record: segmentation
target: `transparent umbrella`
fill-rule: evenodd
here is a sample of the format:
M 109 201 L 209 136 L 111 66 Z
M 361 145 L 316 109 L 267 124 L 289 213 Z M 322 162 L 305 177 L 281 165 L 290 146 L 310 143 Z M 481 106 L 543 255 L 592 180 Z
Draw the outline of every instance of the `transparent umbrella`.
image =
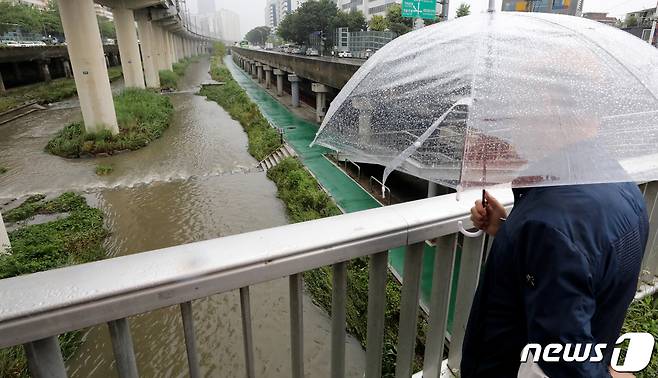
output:
M 423 28 L 395 39 L 367 60 L 333 101 L 314 142 L 338 151 L 356 161 L 375 163 L 385 166 L 384 179 L 395 169 L 457 189 L 511 183 L 513 187 L 561 185 L 627 181 L 648 181 L 658 179 L 658 50 L 634 36 L 618 29 L 578 17 L 539 13 L 500 12 L 473 15 Z

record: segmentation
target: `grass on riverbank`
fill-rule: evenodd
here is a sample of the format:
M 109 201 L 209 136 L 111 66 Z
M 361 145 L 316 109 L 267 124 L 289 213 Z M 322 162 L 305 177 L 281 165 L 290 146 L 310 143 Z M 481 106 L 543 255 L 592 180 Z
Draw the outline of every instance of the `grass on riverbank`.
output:
M 112 165 L 104 164 L 98 164 L 95 168 L 95 173 L 100 176 L 108 175 L 113 172 L 113 167 Z
M 85 155 L 93 155 L 101 153 L 111 154 L 117 151 L 126 150 L 137 150 L 147 145 L 152 141 L 160 137 L 171 121 L 173 114 L 173 107 L 169 98 L 149 90 L 137 89 L 129 89 L 114 97 L 114 101 L 120 133 L 114 136 L 108 131 L 97 133 L 86 133 L 82 123 L 74 123 L 66 126 L 51 139 L 46 147 L 47 151 L 56 155 L 69 158 L 75 158 Z
M 294 223 L 342 214 L 330 197 L 320 188 L 317 182 L 296 158 L 286 158 L 275 167 L 269 170 L 267 176 L 277 185 L 279 198 L 286 204 L 288 214 Z M 348 331 L 358 339 L 365 349 L 367 323 L 368 273 L 368 258 L 354 259 L 348 263 L 348 290 L 346 303 Z M 393 275 L 389 271 L 386 292 L 385 331 L 382 376 L 391 378 L 395 373 L 396 347 L 397 343 L 401 287 Z M 305 286 L 315 302 L 327 312 L 331 314 L 332 271 L 329 266 L 304 272 Z M 421 316 L 419 320 L 415 368 L 414 372 L 422 369 L 422 356 L 424 352 L 426 321 Z
M 217 81 L 224 82 L 224 85 L 204 86 L 199 93 L 223 107 L 230 115 L 240 123 L 247 134 L 249 143 L 248 149 L 250 154 L 258 160 L 262 160 L 281 146 L 281 139 L 279 133 L 269 123 L 260 112 L 257 105 L 251 101 L 246 93 L 233 78 L 230 72 L 222 63 L 222 55 L 214 55 L 211 60 L 211 77 Z M 220 51 L 216 47 L 215 52 Z
M 76 95 L 77 93 L 74 78 L 59 78 L 53 80 L 49 83 L 40 83 L 28 85 L 10 89 L 0 97 L 0 112 L 6 111 L 18 106 L 26 102 L 36 101 L 40 104 L 46 104 L 56 102 Z M 121 66 L 108 68 L 108 75 L 111 82 L 116 80 L 122 77 Z
M 82 196 L 72 193 L 66 193 L 48 202 L 43 195 L 32 196 L 18 207 L 6 212 L 3 216 L 7 222 L 15 222 L 27 220 L 37 215 L 46 214 L 69 213 L 66 217 L 45 223 L 23 226 L 9 233 L 11 245 L 10 254 L 0 254 L 0 279 L 98 260 L 107 256 L 101 244 L 108 233 L 103 224 L 103 214 L 101 210 L 89 207 Z M 25 356 L 22 346 L 0 349 L 0 377 L 29 377 Z M 83 331 L 74 331 L 59 336 L 63 357 L 68 360 L 77 350 L 81 342 Z
M 622 333 L 635 332 L 647 332 L 653 335 L 654 339 L 658 339 L 658 298 L 654 296 L 650 296 L 638 301 L 633 302 L 629 308 L 622 328 Z M 658 344 L 655 344 L 653 353 L 649 365 L 643 370 L 635 374 L 639 378 L 651 378 L 658 377 Z M 621 353 L 625 356 L 625 351 Z M 625 346 L 627 347 L 627 342 Z
M 184 75 L 186 70 L 190 63 L 194 62 L 198 62 L 198 59 L 194 60 L 194 58 L 183 58 L 178 62 L 173 64 L 173 72 L 179 76 L 183 76 Z
M 174 72 L 175 71 L 169 70 L 160 70 L 159 73 L 160 84 L 160 88 L 166 90 L 177 90 L 178 86 L 179 75 Z

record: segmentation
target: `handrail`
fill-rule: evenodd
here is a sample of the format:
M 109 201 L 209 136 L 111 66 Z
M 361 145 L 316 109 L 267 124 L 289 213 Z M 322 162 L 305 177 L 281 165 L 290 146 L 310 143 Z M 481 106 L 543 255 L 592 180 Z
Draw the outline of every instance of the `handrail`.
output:
M 301 223 L 272 228 L 68 267 L 1 280 L 0 289 L 3 299 L 3 307 L 0 311 L 0 348 L 15 345 L 192 300 L 320 267 L 458 232 L 457 221 L 461 220 L 470 225 L 469 206 L 478 196 L 478 191 L 465 192 L 463 202 L 457 202 L 452 194 Z M 511 191 L 496 192 L 502 203 L 512 203 Z M 241 253 L 221 253 L 227 251 L 241 251 Z
M 369 179 L 369 188 L 372 193 L 373 190 L 372 181 L 374 181 L 384 188 L 384 192 L 382 193 L 382 197 L 386 199 L 387 199 L 387 204 L 390 205 L 391 201 L 392 193 L 390 188 L 382 183 L 382 182 L 373 176 L 372 175 Z M 386 191 L 388 191 L 389 195 L 390 196 L 386 197 Z
M 360 181 L 361 175 L 361 169 L 359 165 L 351 160 L 347 158 L 345 158 L 344 161 L 344 167 L 346 171 L 347 169 L 347 165 L 348 161 L 350 163 L 357 168 L 357 176 Z

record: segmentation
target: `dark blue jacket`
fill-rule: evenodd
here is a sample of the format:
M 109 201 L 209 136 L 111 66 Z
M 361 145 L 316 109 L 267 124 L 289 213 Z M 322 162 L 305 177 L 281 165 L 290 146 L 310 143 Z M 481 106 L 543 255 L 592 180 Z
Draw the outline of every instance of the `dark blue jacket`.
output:
M 648 220 L 643 196 L 635 184 L 623 183 L 514 189 L 515 207 L 496 235 L 475 295 L 468 323 L 462 352 L 461 377 L 517 377 L 522 349 L 529 343 L 545 345 L 552 343 L 608 343 L 602 363 L 552 363 L 538 362 L 548 377 L 606 377 L 614 343 L 619 335 L 626 311 L 634 295 L 648 235 Z

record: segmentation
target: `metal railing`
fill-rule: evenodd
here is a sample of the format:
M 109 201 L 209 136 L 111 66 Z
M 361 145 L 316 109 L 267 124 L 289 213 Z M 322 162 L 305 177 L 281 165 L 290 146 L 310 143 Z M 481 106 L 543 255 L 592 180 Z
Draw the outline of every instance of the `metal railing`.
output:
M 180 305 L 190 376 L 199 377 L 199 364 L 192 313 L 194 300 L 233 290 L 239 290 L 246 364 L 246 372 L 235 372 L 234 376 L 254 377 L 254 351 L 251 322 L 249 286 L 289 275 L 292 377 L 302 377 L 304 370 L 303 347 L 302 272 L 324 266 L 333 266 L 331 361 L 331 377 L 345 376 L 346 302 L 346 263 L 353 259 L 369 256 L 369 272 L 366 351 L 366 378 L 381 377 L 388 262 L 388 250 L 406 245 L 401 296 L 396 368 L 396 377 L 411 377 L 416 337 L 416 323 L 419 303 L 423 248 L 426 240 L 436 240 L 436 247 L 423 372 L 424 377 L 447 376 L 443 354 L 451 293 L 456 295 L 447 366 L 458 368 L 467 319 L 483 261 L 483 238 L 464 238 L 459 263 L 459 275 L 456 285 L 452 286 L 452 276 L 456 263 L 458 220 L 469 226 L 469 207 L 482 193 L 473 191 L 464 193 L 459 203 L 453 194 L 327 218 L 204 241 L 7 279 L 0 281 L 3 307 L 0 311 L 0 348 L 23 344 L 33 376 L 66 377 L 66 371 L 57 339 L 58 334 L 105 323 L 109 326 L 117 368 L 121 377 L 134 377 L 138 374 L 128 317 L 172 305 Z M 658 182 L 643 186 L 651 213 L 652 240 L 645 262 L 646 278 L 654 279 L 658 262 L 656 250 L 657 198 Z M 492 192 L 505 204 L 511 207 L 511 191 Z
M 357 169 L 357 179 L 360 180 L 361 178 L 361 169 L 360 165 L 351 160 L 347 158 L 345 158 L 343 162 L 345 171 L 347 172 L 347 167 L 348 163 L 349 163 Z

